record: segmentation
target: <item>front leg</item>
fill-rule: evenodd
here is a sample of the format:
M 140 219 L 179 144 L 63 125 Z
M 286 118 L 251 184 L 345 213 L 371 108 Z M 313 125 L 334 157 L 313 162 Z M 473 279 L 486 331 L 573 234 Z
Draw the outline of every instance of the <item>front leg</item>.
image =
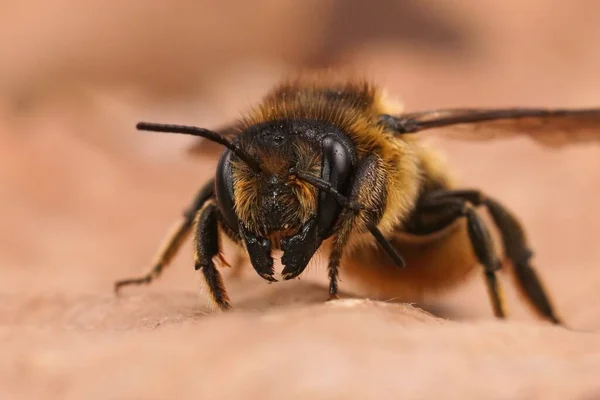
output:
M 358 232 L 371 232 L 377 239 L 380 234 L 376 227 L 384 211 L 386 196 L 384 169 L 379 168 L 380 158 L 376 155 L 369 155 L 358 165 L 348 198 L 349 204 L 360 204 L 360 208 L 349 207 L 345 208 L 340 215 L 333 237 L 332 251 L 328 265 L 328 273 L 330 282 L 329 289 L 329 300 L 338 298 L 338 279 L 340 263 L 345 248 L 353 231 Z M 397 260 L 396 264 L 402 264 L 403 260 L 396 254 Z M 384 238 L 380 245 L 389 245 Z M 395 250 L 389 250 L 394 254 Z
M 196 233 L 194 242 L 195 250 L 195 270 L 201 270 L 204 277 L 212 299 L 219 308 L 224 311 L 231 308 L 228 297 L 221 275 L 216 268 L 213 260 L 220 252 L 218 222 L 219 211 L 214 204 L 209 204 L 197 214 L 196 225 Z

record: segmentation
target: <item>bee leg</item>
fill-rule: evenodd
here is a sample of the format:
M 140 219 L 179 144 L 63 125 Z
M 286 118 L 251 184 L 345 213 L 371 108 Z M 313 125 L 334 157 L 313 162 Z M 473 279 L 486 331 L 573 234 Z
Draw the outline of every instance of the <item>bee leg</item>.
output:
M 497 257 L 489 231 L 483 220 L 477 214 L 470 203 L 463 199 L 445 195 L 441 196 L 431 196 L 424 199 L 419 205 L 418 212 L 427 213 L 435 210 L 441 214 L 439 219 L 434 222 L 436 230 L 441 229 L 462 216 L 467 218 L 468 234 L 475 254 L 479 262 L 484 268 L 487 286 L 495 316 L 499 318 L 505 318 L 506 314 L 500 283 L 497 278 L 495 273 L 500 267 L 500 263 Z M 420 228 L 424 232 L 431 232 L 431 228 L 422 223 Z
M 384 178 L 379 171 L 379 157 L 372 155 L 364 159 L 358 166 L 350 189 L 350 193 L 347 200 L 348 206 L 342 210 L 333 239 L 333 244 L 328 266 L 328 273 L 330 281 L 329 292 L 329 299 L 337 299 L 339 269 L 342 255 L 350 237 L 351 232 L 357 229 L 357 224 L 359 230 L 380 232 L 375 227 L 383 212 L 383 206 L 385 199 Z
M 484 206 L 489 212 L 500 233 L 507 258 L 513 263 L 515 280 L 525 298 L 542 317 L 555 324 L 563 324 L 556 315 L 550 301 L 536 272 L 530 263 L 533 253 L 529 248 L 523 227 L 512 213 L 499 203 L 476 190 L 459 190 L 446 192 L 450 195 L 466 199 L 476 206 Z
M 214 190 L 214 181 L 211 180 L 199 190 L 190 206 L 183 214 L 183 218 L 174 225 L 171 232 L 166 238 L 164 243 L 156 257 L 152 267 L 146 274 L 140 277 L 121 280 L 114 283 L 114 292 L 117 294 L 122 287 L 132 285 L 149 284 L 160 276 L 164 268 L 168 266 L 189 234 L 191 229 L 194 217 L 199 209 L 213 196 Z
M 348 240 L 349 234 L 352 224 L 352 220 L 346 220 L 347 229 L 335 236 L 333 240 L 333 246 L 328 265 L 328 275 L 330 283 L 329 286 L 329 296 L 328 300 L 338 299 L 338 286 L 339 268 L 344 248 Z
M 197 213 L 196 226 L 196 231 L 194 240 L 195 252 L 195 270 L 201 270 L 210 292 L 211 297 L 214 302 L 220 309 L 224 311 L 231 308 L 228 296 L 223 284 L 221 275 L 216 268 L 214 263 L 213 258 L 219 254 L 220 250 L 219 242 L 218 211 L 217 207 L 213 204 L 208 204 L 206 207 Z

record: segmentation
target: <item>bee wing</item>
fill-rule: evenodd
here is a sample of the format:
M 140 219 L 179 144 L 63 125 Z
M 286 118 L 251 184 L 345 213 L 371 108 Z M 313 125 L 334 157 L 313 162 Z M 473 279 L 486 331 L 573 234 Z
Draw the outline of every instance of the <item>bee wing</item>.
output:
M 194 141 L 194 143 L 188 148 L 187 153 L 195 157 L 205 156 L 212 157 L 219 157 L 223 152 L 225 148 L 221 145 L 212 141 L 203 138 L 199 138 Z M 219 134 L 230 140 L 236 137 L 240 133 L 238 125 L 230 124 L 232 125 L 227 125 L 213 131 Z
M 426 130 L 433 129 L 440 135 L 461 140 L 485 140 L 521 136 L 526 136 L 541 144 L 552 147 L 559 147 L 574 143 L 595 141 L 600 143 L 600 108 L 592 109 L 546 109 L 524 108 L 489 109 L 468 109 L 445 109 L 403 114 L 391 117 L 398 133 L 414 133 Z

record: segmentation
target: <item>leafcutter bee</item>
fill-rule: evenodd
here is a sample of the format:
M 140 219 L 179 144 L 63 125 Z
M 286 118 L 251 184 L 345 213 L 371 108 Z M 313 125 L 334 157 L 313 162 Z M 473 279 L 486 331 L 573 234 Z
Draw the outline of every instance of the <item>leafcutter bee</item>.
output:
M 201 271 L 215 304 L 223 311 L 232 307 L 215 261 L 218 256 L 222 261 L 220 234 L 227 235 L 246 252 L 255 271 L 267 281 L 275 282 L 273 250 L 281 250 L 282 280 L 298 278 L 318 249 L 325 248 L 328 255 L 329 299 L 337 298 L 339 271 L 389 294 L 434 292 L 455 285 L 476 268 L 482 269 L 495 316 L 504 318 L 506 313 L 496 272 L 505 265 L 512 271 L 523 298 L 542 317 L 554 323 L 560 320 L 532 264 L 533 256 L 524 229 L 511 211 L 479 189 L 459 187 L 450 177 L 449 170 L 432 149 L 422 143 L 422 137 L 430 132 L 457 134 L 463 139 L 477 140 L 524 135 L 543 145 L 559 147 L 576 142 L 600 140 L 600 109 L 546 109 L 524 108 L 490 109 L 452 109 L 407 113 L 395 109 L 379 87 L 365 80 L 327 75 L 303 75 L 285 81 L 274 88 L 244 117 L 218 132 L 195 127 L 140 122 L 136 127 L 141 130 L 195 135 L 224 146 L 214 177 L 202 187 L 159 253 L 153 267 L 145 276 L 115 282 L 115 291 L 126 285 L 149 283 L 157 278 L 174 257 L 183 241 L 194 228 L 195 269 Z M 491 238 L 490 229 L 496 229 L 503 245 L 503 258 Z M 479 213 L 486 208 L 493 222 L 490 227 Z

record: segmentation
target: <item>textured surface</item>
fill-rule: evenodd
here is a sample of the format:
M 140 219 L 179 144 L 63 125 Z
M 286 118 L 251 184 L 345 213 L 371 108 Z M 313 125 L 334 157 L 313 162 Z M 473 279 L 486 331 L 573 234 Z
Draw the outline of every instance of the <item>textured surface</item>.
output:
M 500 398 L 591 399 L 600 397 L 600 248 L 596 231 L 600 223 L 600 147 L 584 145 L 554 152 L 519 139 L 489 143 L 438 142 L 466 187 L 480 187 L 510 206 L 524 222 L 536 253 L 536 264 L 569 331 L 538 322 L 519 300 L 509 280 L 503 276 L 511 318 L 505 323 L 494 321 L 482 278 L 476 275 L 454 290 L 416 305 L 349 299 L 323 304 L 326 297 L 325 271 L 317 261 L 299 281 L 269 285 L 244 267 L 239 278 L 228 277 L 226 283 L 236 311 L 229 315 L 211 314 L 192 264 L 191 244 L 187 243 L 166 275 L 152 287 L 126 289 L 119 299 L 111 294 L 113 280 L 144 272 L 165 233 L 200 185 L 214 172 L 214 159 L 182 157 L 189 138 L 136 133 L 132 128 L 139 119 L 217 126 L 265 90 L 280 66 L 230 67 L 217 82 L 207 77 L 197 98 L 158 104 L 127 90 L 113 90 L 106 82 L 125 80 L 150 62 L 145 52 L 127 53 L 128 40 L 120 48 L 98 47 L 92 18 L 78 28 L 80 42 L 71 40 L 73 24 L 54 30 L 39 22 L 18 37 L 19 8 L 14 7 L 15 17 L 0 26 L 21 43 L 0 42 L 0 50 L 14 49 L 11 67 L 0 72 L 0 83 L 11 82 L 9 96 L 0 98 L 0 387 L 2 398 L 114 399 L 119 398 L 441 398 Z M 585 16 L 598 15 L 585 0 L 561 6 L 553 2 L 533 1 L 523 4 L 482 2 L 473 8 L 457 7 L 453 15 L 474 34 L 467 54 L 389 46 L 366 46 L 344 56 L 347 63 L 365 67 L 412 109 L 464 106 L 600 106 L 599 23 Z M 183 77 L 200 79 L 186 66 L 151 64 L 140 79 L 148 92 L 160 95 L 177 89 Z M 104 71 L 82 52 L 79 74 L 64 68 L 77 53 L 77 44 L 92 47 L 99 60 L 112 55 L 123 61 Z M 148 48 L 185 54 L 185 43 L 173 48 L 159 42 Z M 47 82 L 76 82 L 62 91 L 55 91 Z M 89 87 L 76 85 L 81 75 L 96 79 Z M 347 298 L 352 286 L 342 278 L 341 288 Z M 176 25 L 175 14 L 162 14 L 171 25 Z M 162 82 L 153 83 L 162 73 L 173 70 Z M 127 34 L 123 24 L 112 32 Z M 39 54 L 36 62 L 25 56 Z

